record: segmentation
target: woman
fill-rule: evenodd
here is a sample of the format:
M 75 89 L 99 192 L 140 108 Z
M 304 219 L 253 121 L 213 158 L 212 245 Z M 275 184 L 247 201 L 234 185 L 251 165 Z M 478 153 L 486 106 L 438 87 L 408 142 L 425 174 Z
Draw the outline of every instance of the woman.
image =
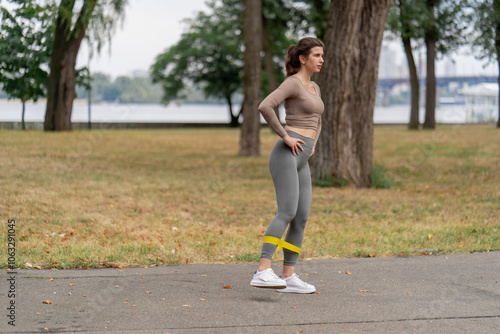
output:
M 297 45 L 291 45 L 288 49 L 286 64 L 287 77 L 279 87 L 265 98 L 259 106 L 259 110 L 269 125 L 280 137 L 274 147 L 270 156 L 269 165 L 275 187 L 278 207 L 277 214 L 270 224 L 266 231 L 263 243 L 259 268 L 255 273 L 251 282 L 252 286 L 264 288 L 277 288 L 279 292 L 304 293 L 312 293 L 316 291 L 314 286 L 301 280 L 295 272 L 295 266 L 298 258 L 311 203 L 312 189 L 308 160 L 315 150 L 315 146 L 321 130 L 321 115 L 324 109 L 319 87 L 310 80 L 312 74 L 320 71 L 323 61 L 323 42 L 316 38 L 307 37 L 300 40 Z M 282 249 L 284 253 L 284 261 L 282 277 L 278 277 L 271 268 L 271 260 L 276 248 Z M 274 110 L 283 101 L 286 112 L 286 128 L 282 127 Z M 289 227 L 285 240 L 280 239 L 288 226 Z

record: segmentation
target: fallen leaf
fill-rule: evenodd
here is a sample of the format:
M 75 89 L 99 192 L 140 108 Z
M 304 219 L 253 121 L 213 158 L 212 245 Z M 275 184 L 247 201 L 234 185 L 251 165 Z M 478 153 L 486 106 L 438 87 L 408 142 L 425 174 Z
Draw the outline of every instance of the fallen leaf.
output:
M 76 286 L 74 285 L 76 284 L 72 283 L 67 284 L 70 286 Z
M 185 264 L 188 264 L 189 260 L 187 258 Z
M 321 294 L 321 292 L 319 291 L 317 291 L 317 294 Z
M 71 295 L 71 292 L 67 293 L 70 295 Z
M 232 287 L 230 286 L 221 286 L 225 289 L 232 289 Z
M 353 274 L 349 271 L 347 269 L 345 273 L 349 275 L 351 274 Z
M 41 303 L 46 304 L 52 304 L 52 301 L 46 300 L 45 300 Z
M 125 301 L 126 302 L 122 302 L 125 304 L 129 303 Z
M 48 281 L 54 281 L 54 279 L 52 278 Z
M 361 292 L 365 293 L 370 291 L 368 290 L 361 290 L 361 289 L 357 291 Z
M 151 294 L 151 291 L 145 291 L 146 294 Z
M 39 312 L 37 312 L 36 315 L 41 315 L 41 313 Z
M 136 307 L 136 305 L 131 305 L 132 307 Z
M 87 295 L 83 295 L 83 297 L 89 297 Z
M 181 305 L 184 307 L 192 307 L 192 305 Z
M 201 275 L 202 277 L 206 277 L 208 275 Z
M 141 279 L 145 279 L 145 277 L 141 277 Z
M 407 294 L 412 294 L 412 292 L 407 292 Z
M 47 331 L 50 329 L 46 327 L 46 328 L 43 329 Z
M 124 272 L 124 270 L 117 270 L 120 272 Z
M 200 301 L 206 301 L 206 299 L 202 298 L 200 298 Z

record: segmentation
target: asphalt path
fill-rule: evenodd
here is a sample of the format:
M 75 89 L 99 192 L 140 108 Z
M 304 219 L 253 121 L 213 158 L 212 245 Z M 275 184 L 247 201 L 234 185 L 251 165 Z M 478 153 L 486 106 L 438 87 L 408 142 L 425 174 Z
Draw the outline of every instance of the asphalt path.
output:
M 176 266 L 74 270 L 49 270 L 27 269 L 3 272 L 0 288 L 0 333 L 107 333 L 111 332 L 130 333 L 387 333 L 500 333 L 500 252 L 480 253 L 405 257 L 357 258 L 299 261 L 297 271 L 301 278 L 317 287 L 318 293 L 307 295 L 277 293 L 276 290 L 252 288 L 249 283 L 258 264 L 193 264 Z M 9 299 L 7 294 L 15 287 L 15 298 Z M 277 274 L 281 272 L 278 262 L 272 264 Z M 16 309 L 12 313 L 12 300 Z M 14 326 L 8 324 L 14 318 Z

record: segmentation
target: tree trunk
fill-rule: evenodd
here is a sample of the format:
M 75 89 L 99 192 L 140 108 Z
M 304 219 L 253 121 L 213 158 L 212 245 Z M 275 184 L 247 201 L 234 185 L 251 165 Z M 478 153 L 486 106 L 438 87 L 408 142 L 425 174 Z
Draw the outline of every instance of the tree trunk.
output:
M 261 59 L 260 54 L 262 46 L 262 0 L 245 0 L 244 39 L 245 43 L 243 84 L 244 96 L 243 114 L 244 118 L 241 129 L 240 146 L 239 155 L 256 156 L 260 155 L 260 115 L 258 111 L 258 106 L 260 102 L 261 76 Z
M 383 34 L 391 0 L 333 0 L 331 4 L 328 25 L 325 35 L 325 63 L 317 81 L 322 90 L 322 95 L 325 106 L 323 117 L 323 130 L 317 145 L 312 167 L 313 177 L 321 179 L 333 179 L 336 183 L 348 180 L 351 185 L 358 187 L 369 187 L 371 180 L 373 142 L 373 118 L 378 78 L 378 66 Z
M 408 64 L 409 72 L 410 76 L 411 94 L 411 106 L 410 119 L 408 127 L 410 129 L 419 129 L 419 102 L 420 96 L 418 75 L 414 58 L 412 50 L 411 42 L 411 38 L 409 36 L 410 27 L 405 15 L 405 11 L 404 7 L 403 0 L 400 0 L 398 5 L 399 5 L 400 12 L 401 30 L 402 40 Z
M 230 96 L 226 96 L 226 100 L 228 104 L 230 117 L 230 122 L 229 126 L 232 127 L 238 127 L 239 123 L 238 121 L 239 117 L 239 115 L 236 116 L 233 114 L 232 101 Z
M 412 51 L 411 42 L 410 38 L 403 38 L 403 43 L 405 52 L 407 59 L 409 70 L 410 75 L 411 93 L 411 104 L 410 121 L 408 127 L 410 129 L 419 129 L 419 101 L 420 97 L 419 86 L 419 81 L 415 62 Z
M 437 30 L 435 23 L 433 0 L 427 0 L 428 9 L 431 15 L 431 22 L 430 27 L 425 34 L 425 38 L 427 63 L 426 70 L 427 68 L 426 85 L 426 107 L 425 120 L 423 126 L 426 129 L 435 129 L 435 120 L 436 98 L 436 88 L 435 65 Z
M 76 21 L 74 30 L 71 30 L 71 20 L 68 20 L 67 15 L 72 12 L 75 0 L 62 0 L 59 8 L 59 12 L 56 23 L 56 28 L 50 66 L 51 70 L 49 80 L 47 99 L 47 108 L 45 117 L 44 128 L 45 131 L 60 131 L 72 129 L 71 120 L 72 107 L 75 94 L 76 73 L 75 68 L 77 55 L 94 7 L 97 0 L 85 1 L 80 11 L 80 15 Z
M 26 130 L 25 123 L 25 99 L 23 96 L 22 103 L 22 130 Z
M 264 53 L 264 68 L 267 74 L 268 94 L 275 90 L 278 86 L 276 71 L 274 67 L 273 56 L 269 39 L 269 35 L 264 20 L 263 21 L 263 33 L 262 46 Z M 275 112 L 279 120 L 280 118 L 279 113 L 279 109 L 275 107 Z

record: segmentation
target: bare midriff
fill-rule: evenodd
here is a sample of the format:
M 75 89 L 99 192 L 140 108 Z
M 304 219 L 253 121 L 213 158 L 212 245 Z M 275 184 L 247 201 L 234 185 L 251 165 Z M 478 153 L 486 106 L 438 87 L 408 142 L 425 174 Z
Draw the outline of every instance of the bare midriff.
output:
M 288 126 L 286 126 L 285 129 L 286 130 L 292 131 L 305 137 L 315 139 L 317 131 L 313 129 L 300 128 Z

